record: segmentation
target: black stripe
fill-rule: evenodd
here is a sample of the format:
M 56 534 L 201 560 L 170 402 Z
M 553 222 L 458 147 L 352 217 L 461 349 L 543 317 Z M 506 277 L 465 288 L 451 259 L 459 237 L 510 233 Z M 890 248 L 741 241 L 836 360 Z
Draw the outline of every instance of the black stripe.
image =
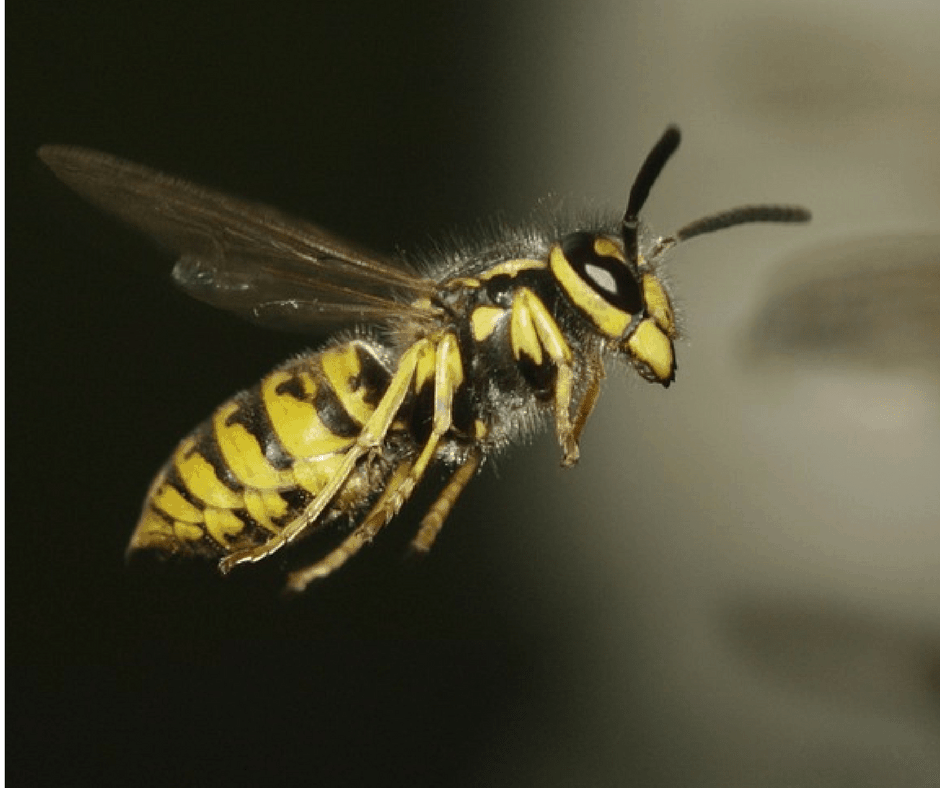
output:
M 406 404 L 406 408 L 410 411 L 410 416 L 406 416 L 410 435 L 417 445 L 423 446 L 430 437 L 433 425 L 434 401 L 434 389 L 433 380 L 429 380 L 422 387 Z
M 352 390 L 366 389 L 362 396 L 364 401 L 371 406 L 376 407 L 385 393 L 391 380 L 391 373 L 368 348 L 361 343 L 356 343 L 355 347 L 358 361 L 361 368 L 359 374 L 355 376 L 351 382 Z
M 272 535 L 271 531 L 258 523 L 250 514 L 247 509 L 238 509 L 230 511 L 242 521 L 245 527 L 241 532 L 234 537 L 231 544 L 242 547 L 246 541 L 255 546 L 265 543 L 271 539 Z
M 163 483 L 177 491 L 185 501 L 192 505 L 200 511 L 204 511 L 205 507 L 205 503 L 196 497 L 185 485 L 174 464 L 168 469 Z M 153 505 L 154 509 L 164 514 L 164 512 Z M 153 501 L 153 497 L 151 497 L 151 502 Z
M 288 470 L 292 467 L 294 460 L 281 443 L 277 436 L 264 404 L 260 385 L 238 395 L 232 400 L 238 407 L 227 419 L 226 426 L 238 424 L 245 428 L 257 441 L 262 450 L 267 461 L 278 471 Z
M 539 365 L 531 358 L 527 354 L 523 353 L 516 363 L 519 371 L 533 393 L 539 399 L 547 399 L 554 394 L 557 371 L 556 365 L 549 359 L 547 355 L 543 355 L 543 362 Z
M 215 472 L 217 477 L 222 484 L 234 492 L 243 493 L 246 487 L 238 480 L 225 461 L 222 455 L 211 420 L 201 424 L 193 436 L 196 440 L 194 450 L 198 453 L 208 462 Z
M 312 494 L 301 487 L 297 486 L 295 487 L 278 491 L 278 494 L 287 502 L 288 508 L 287 512 L 284 516 L 276 518 L 272 517 L 272 521 L 278 526 L 283 527 L 298 516 L 309 504 L 313 498 Z
M 314 406 L 321 420 L 326 428 L 335 435 L 345 438 L 352 438 L 358 436 L 362 429 L 361 425 L 350 416 L 328 382 L 325 376 L 321 374 L 315 399 Z

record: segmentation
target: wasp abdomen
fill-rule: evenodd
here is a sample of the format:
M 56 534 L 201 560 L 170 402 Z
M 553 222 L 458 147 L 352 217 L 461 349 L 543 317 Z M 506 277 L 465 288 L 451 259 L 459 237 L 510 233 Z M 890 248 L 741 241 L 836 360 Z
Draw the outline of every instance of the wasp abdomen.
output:
M 128 550 L 151 550 L 172 554 L 194 554 L 212 558 L 266 543 L 305 510 L 306 506 L 335 476 L 391 379 L 379 346 L 359 338 L 316 353 L 308 353 L 272 371 L 257 386 L 229 400 L 182 442 L 152 485 Z M 367 505 L 387 477 L 387 464 L 366 460 L 357 466 L 321 518 L 322 522 L 354 514 Z

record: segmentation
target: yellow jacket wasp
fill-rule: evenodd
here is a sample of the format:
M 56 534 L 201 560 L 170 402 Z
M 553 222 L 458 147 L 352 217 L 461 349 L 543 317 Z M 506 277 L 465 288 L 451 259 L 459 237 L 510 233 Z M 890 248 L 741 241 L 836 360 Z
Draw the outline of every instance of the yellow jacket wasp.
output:
M 266 325 L 312 328 L 337 319 L 360 325 L 357 330 L 278 366 L 255 387 L 232 397 L 180 444 L 151 486 L 128 550 L 218 559 L 221 572 L 262 559 L 329 523 L 347 524 L 344 540 L 324 557 L 289 574 L 288 588 L 297 591 L 341 566 L 393 518 L 432 466 L 445 466 L 451 475 L 420 524 L 412 545 L 427 552 L 463 489 L 487 458 L 511 442 L 542 413 L 552 417 L 566 467 L 578 462 L 579 438 L 598 397 L 606 359 L 623 359 L 644 379 L 669 387 L 675 376 L 674 342 L 678 334 L 669 294 L 659 271 L 666 250 L 698 235 L 749 222 L 806 222 L 810 212 L 794 206 L 752 205 L 724 211 L 689 223 L 670 236 L 652 238 L 638 216 L 661 170 L 679 145 L 679 129 L 670 126 L 647 156 L 633 184 L 623 218 L 596 227 L 524 227 L 442 255 L 424 268 L 379 257 L 272 209 L 216 193 L 105 154 L 77 148 L 46 146 L 38 154 L 57 176 L 84 197 L 178 252 L 174 281 L 193 296 Z

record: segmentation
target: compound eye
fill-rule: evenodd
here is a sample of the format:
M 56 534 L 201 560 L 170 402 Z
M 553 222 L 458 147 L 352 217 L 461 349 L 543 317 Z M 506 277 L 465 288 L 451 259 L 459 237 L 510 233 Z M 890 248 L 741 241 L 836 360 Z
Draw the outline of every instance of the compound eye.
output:
M 643 299 L 638 281 L 631 271 L 619 247 L 607 237 L 583 232 L 569 234 L 560 245 L 565 258 L 577 275 L 594 291 L 608 303 L 618 309 L 631 315 L 639 314 L 643 309 Z

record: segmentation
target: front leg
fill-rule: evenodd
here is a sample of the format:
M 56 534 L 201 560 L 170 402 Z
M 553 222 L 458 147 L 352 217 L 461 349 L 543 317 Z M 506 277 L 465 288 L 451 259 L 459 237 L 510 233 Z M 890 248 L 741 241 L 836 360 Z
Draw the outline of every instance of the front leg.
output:
M 529 288 L 521 288 L 513 301 L 510 329 L 514 355 L 519 360 L 523 353 L 539 366 L 544 363 L 543 353 L 554 364 L 556 371 L 554 402 L 556 433 L 563 452 L 562 465 L 566 467 L 576 463 L 579 456 L 577 440 L 583 422 L 573 424 L 571 418 L 571 407 L 574 387 L 573 356 L 560 328 L 542 301 Z
M 601 384 L 606 375 L 603 361 L 599 353 L 595 353 L 588 357 L 588 379 L 586 387 L 577 408 L 572 430 L 572 436 L 575 446 L 575 451 L 577 454 L 579 441 L 585 425 L 594 408 L 600 393 Z

